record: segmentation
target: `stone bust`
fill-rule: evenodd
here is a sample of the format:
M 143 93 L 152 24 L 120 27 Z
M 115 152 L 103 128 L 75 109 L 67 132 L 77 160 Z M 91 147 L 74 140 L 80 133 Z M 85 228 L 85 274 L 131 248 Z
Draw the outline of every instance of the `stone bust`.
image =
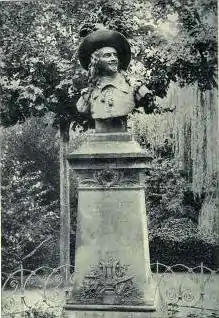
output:
M 81 91 L 81 96 L 77 103 L 76 107 L 80 113 L 90 114 L 92 118 L 96 120 L 96 130 L 100 127 L 100 131 L 107 130 L 111 127 L 124 131 L 126 130 L 126 116 L 131 113 L 148 91 L 141 81 L 136 81 L 136 83 L 132 84 L 125 72 L 129 64 L 131 57 L 131 53 L 129 44 L 127 40 L 121 33 L 110 30 L 102 29 L 93 32 L 84 38 L 79 48 L 79 59 L 81 64 L 88 72 L 88 80 L 89 86 Z

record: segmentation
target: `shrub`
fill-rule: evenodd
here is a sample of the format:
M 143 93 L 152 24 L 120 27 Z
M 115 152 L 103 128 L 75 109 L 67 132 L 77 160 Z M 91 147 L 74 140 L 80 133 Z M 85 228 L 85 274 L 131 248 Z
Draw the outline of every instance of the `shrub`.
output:
M 204 266 L 208 267 L 212 269 L 217 267 L 217 260 L 215 257 L 216 253 L 218 250 L 219 246 L 210 241 L 209 243 L 198 237 L 188 237 L 183 240 L 179 240 L 177 241 L 167 237 L 161 235 L 157 235 L 152 238 L 150 242 L 150 250 L 151 262 L 153 263 L 158 260 L 159 262 L 170 266 L 174 264 L 183 264 L 189 267 L 193 267 L 198 266 L 203 262 Z

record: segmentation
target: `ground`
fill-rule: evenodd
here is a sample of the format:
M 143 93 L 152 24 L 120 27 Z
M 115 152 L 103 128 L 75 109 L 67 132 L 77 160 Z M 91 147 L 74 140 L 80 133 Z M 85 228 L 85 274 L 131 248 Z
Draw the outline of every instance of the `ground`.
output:
M 219 317 L 219 297 L 218 293 L 219 279 L 219 274 L 202 274 L 204 275 L 189 273 L 167 273 L 163 274 L 153 274 L 155 281 L 159 286 L 161 293 L 166 301 L 170 304 L 170 317 L 188 317 L 189 314 L 191 318 L 210 317 Z M 59 308 L 61 308 L 64 303 L 64 297 L 65 293 L 62 287 L 62 282 L 57 275 L 54 275 L 54 279 L 47 279 L 47 288 L 44 289 L 46 280 L 45 276 L 31 276 L 32 279 L 28 279 L 23 294 L 18 285 L 17 288 L 14 280 L 13 288 L 6 288 L 8 285 L 2 290 L 2 317 L 4 317 L 4 313 L 15 312 L 21 311 L 21 296 L 24 295 L 24 301 L 23 308 L 32 307 L 38 308 L 42 307 L 46 310 L 53 311 L 60 311 Z M 203 314 L 201 316 L 201 308 L 205 309 Z M 191 316 L 193 312 L 196 316 Z M 211 316 L 213 312 L 216 316 Z

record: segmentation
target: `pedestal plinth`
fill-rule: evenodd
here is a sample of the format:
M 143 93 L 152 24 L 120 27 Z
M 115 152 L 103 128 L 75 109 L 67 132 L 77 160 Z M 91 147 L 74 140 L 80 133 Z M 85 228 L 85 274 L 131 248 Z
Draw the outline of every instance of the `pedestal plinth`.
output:
M 65 314 L 70 317 L 160 317 L 160 312 L 157 301 L 158 295 L 151 276 L 144 189 L 144 170 L 150 167 L 151 158 L 141 149 L 138 143 L 133 140 L 131 135 L 127 133 L 96 133 L 88 136 L 88 140 L 75 151 L 68 154 L 68 160 L 71 168 L 77 172 L 79 177 L 79 190 L 75 264 L 75 276 L 73 289 L 65 307 Z

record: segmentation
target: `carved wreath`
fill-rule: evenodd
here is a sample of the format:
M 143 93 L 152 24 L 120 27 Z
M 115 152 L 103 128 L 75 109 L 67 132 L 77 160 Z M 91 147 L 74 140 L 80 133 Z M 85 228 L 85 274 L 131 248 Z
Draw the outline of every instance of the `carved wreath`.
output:
M 116 170 L 104 169 L 105 170 L 96 171 L 94 175 L 95 179 L 99 182 L 98 183 L 104 186 L 109 187 L 117 183 L 119 180 L 121 176 L 121 174 L 120 172 Z

